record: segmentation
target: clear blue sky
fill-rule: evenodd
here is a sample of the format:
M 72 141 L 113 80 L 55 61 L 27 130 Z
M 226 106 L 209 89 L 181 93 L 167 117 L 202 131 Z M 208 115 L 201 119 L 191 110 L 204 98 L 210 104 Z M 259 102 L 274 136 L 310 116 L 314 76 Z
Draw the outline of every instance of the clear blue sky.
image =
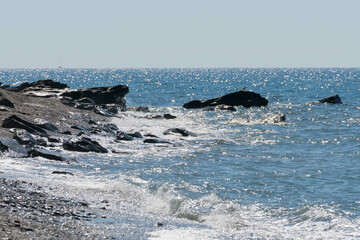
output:
M 354 0 L 246 0 L 174 0 L 100 0 L 96 1 L 90 0 L 0 0 L 0 68 L 40 68 L 57 67 L 61 64 L 65 67 L 113 67 L 117 68 L 138 67 L 360 67 L 360 0 Z

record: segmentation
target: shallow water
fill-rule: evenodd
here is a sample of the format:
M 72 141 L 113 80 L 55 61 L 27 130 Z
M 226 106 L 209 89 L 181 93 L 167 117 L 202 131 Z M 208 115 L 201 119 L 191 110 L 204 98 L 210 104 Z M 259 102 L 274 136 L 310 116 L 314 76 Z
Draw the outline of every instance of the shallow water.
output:
M 108 200 L 105 220 L 98 220 L 117 238 L 183 239 L 286 238 L 293 239 L 316 238 L 360 238 L 360 232 L 360 118 L 360 69 L 32 69 L 2 69 L 0 73 L 0 83 L 11 84 L 48 78 L 66 83 L 72 88 L 81 88 L 120 84 L 127 84 L 131 90 L 127 97 L 127 106 L 150 106 L 150 113 L 130 112 L 121 113 L 111 120 L 122 130 L 128 132 L 138 131 L 143 134 L 152 133 L 173 144 L 148 145 L 139 140 L 117 143 L 107 137 L 93 136 L 103 145 L 118 152 L 109 154 L 89 154 L 67 153 L 74 161 L 69 166 L 38 159 L 12 159 L 4 157 L 0 164 L 5 175 L 22 178 L 50 186 L 58 194 L 85 199 L 95 206 L 103 206 L 102 200 Z M 189 100 L 211 98 L 244 88 L 261 94 L 270 101 L 267 107 L 246 109 L 239 106 L 236 112 L 208 112 L 201 110 L 185 110 L 181 106 Z M 163 131 L 173 127 L 182 127 L 195 133 L 196 137 L 163 136 Z M 338 93 L 343 101 L 342 105 L 319 104 L 315 101 Z M 145 115 L 170 113 L 178 117 L 173 120 L 146 119 Z M 74 176 L 51 176 L 53 169 L 66 169 L 73 172 Z M 286 122 L 274 123 L 273 118 L 285 113 Z M 157 227 L 157 222 L 163 222 L 163 227 Z

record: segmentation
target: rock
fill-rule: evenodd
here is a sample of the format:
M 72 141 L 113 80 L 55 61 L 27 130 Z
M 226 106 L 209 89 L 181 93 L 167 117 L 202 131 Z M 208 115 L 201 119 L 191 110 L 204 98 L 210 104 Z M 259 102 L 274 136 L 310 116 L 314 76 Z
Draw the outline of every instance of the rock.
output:
M 73 173 L 64 171 L 53 171 L 52 174 L 56 174 L 71 175 L 75 175 Z
M 146 134 L 144 136 L 153 138 L 157 138 L 159 137 L 153 134 Z
M 50 160 L 61 161 L 63 162 L 67 160 L 58 153 L 51 151 L 43 149 L 33 148 L 35 149 L 29 150 L 28 153 L 30 157 L 42 157 Z
M 14 134 L 13 132 L 13 137 L 18 143 L 22 145 L 26 145 L 30 147 L 35 145 L 36 141 L 32 135 L 24 129 L 15 129 Z
M 322 103 L 337 104 L 342 104 L 341 98 L 337 95 L 332 95 L 334 96 L 330 96 L 330 97 L 319 100 L 318 102 Z
M 83 152 L 92 152 L 103 153 L 107 153 L 108 151 L 97 142 L 88 138 L 84 137 L 80 138 L 82 139 L 73 139 L 69 141 L 63 143 L 63 147 L 65 150 Z
M 85 99 L 87 99 L 85 104 L 89 105 L 91 103 L 95 105 L 99 106 L 112 112 L 114 111 L 114 104 L 116 104 L 116 108 L 120 108 L 122 110 L 126 110 L 125 100 L 124 97 L 129 91 L 128 87 L 124 85 L 118 85 L 114 86 L 100 87 L 93 88 L 74 90 L 68 91 L 61 94 L 62 97 L 65 104 L 68 103 L 83 104 Z M 108 109 L 107 106 L 108 104 L 110 104 Z
M 146 139 L 142 142 L 147 143 L 162 144 L 171 144 L 171 142 L 159 139 Z
M 65 131 L 63 132 L 62 133 L 62 134 L 67 135 L 71 135 L 73 134 L 69 131 Z
M 22 119 L 21 119 L 15 115 L 11 115 L 10 117 L 6 118 L 3 122 L 2 127 L 5 128 L 18 128 L 27 130 L 28 132 L 33 134 L 36 135 L 44 136 L 48 136 L 47 132 L 34 124 Z
M 132 141 L 133 139 L 133 137 L 125 133 L 120 131 L 120 132 L 117 133 L 116 140 L 127 141 Z
M 164 114 L 163 118 L 164 116 L 164 119 L 175 119 L 176 117 L 176 116 L 169 114 Z
M 43 119 L 39 118 L 35 118 L 34 120 L 34 124 L 35 124 L 40 127 L 44 129 L 49 130 L 55 132 L 59 132 L 59 129 L 53 124 Z
M 71 126 L 72 129 L 80 130 L 81 131 L 86 131 L 84 132 L 91 130 L 89 128 L 82 126 Z
M 9 148 L 1 142 L 1 139 L 0 141 L 0 153 L 7 152 Z
M 7 146 L 2 148 L 4 149 L 4 148 L 8 150 L 10 150 L 16 153 L 17 155 L 17 157 L 28 157 L 28 154 L 26 148 L 25 148 L 21 145 L 14 139 L 8 138 L 0 137 L 0 146 Z
M 174 119 L 177 117 L 170 114 L 166 114 L 162 115 L 155 114 L 157 115 L 149 115 L 145 116 L 145 118 L 152 119 Z
M 0 105 L 5 106 L 11 108 L 15 108 L 15 104 L 8 99 L 7 98 L 3 98 L 1 99 L 0 100 Z
M 67 88 L 69 87 L 65 84 L 58 82 L 53 81 L 53 80 L 48 79 L 46 80 L 41 80 L 34 82 L 31 83 L 25 82 L 18 86 L 14 87 L 7 87 L 3 86 L 2 88 L 4 88 L 7 90 L 15 92 L 19 92 L 38 91 L 42 91 L 45 89 L 58 89 L 58 90 Z
M 220 97 L 202 101 L 198 100 L 194 100 L 184 104 L 183 107 L 189 109 L 204 108 L 204 107 L 221 105 L 236 106 L 242 106 L 248 108 L 255 106 L 265 106 L 268 104 L 268 100 L 264 98 L 259 94 L 253 92 L 247 91 L 240 91 L 236 92 L 230 93 Z
M 197 135 L 193 133 L 186 130 L 182 128 L 172 128 L 170 129 L 169 129 L 163 132 L 164 135 L 175 134 L 179 134 L 185 137 L 190 136 L 194 137 Z
M 283 114 L 281 115 L 275 116 L 273 120 L 275 122 L 273 123 L 285 122 L 286 121 L 286 117 L 285 114 Z
M 134 133 L 129 133 L 128 135 L 134 138 L 143 138 L 143 137 L 140 132 L 136 132 Z
M 61 139 L 56 137 L 49 137 L 47 138 L 49 142 L 56 143 L 60 143 L 61 141 Z
M 127 108 L 128 111 L 132 111 L 143 112 L 150 112 L 149 107 L 147 106 L 139 106 L 137 107 L 133 107 Z

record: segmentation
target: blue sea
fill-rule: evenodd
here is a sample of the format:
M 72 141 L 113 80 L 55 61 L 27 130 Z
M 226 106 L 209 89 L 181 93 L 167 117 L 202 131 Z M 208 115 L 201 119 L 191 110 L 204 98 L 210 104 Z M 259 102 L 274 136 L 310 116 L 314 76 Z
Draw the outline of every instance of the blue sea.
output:
M 87 201 L 98 216 L 91 223 L 102 227 L 104 236 L 112 236 L 116 239 L 354 239 L 360 239 L 360 68 L 288 69 L 257 68 L 241 69 L 200 69 L 0 69 L 0 83 L 13 85 L 44 79 L 51 79 L 65 83 L 74 89 L 122 84 L 129 85 L 129 93 L 126 97 L 127 107 L 148 106 L 151 112 L 121 112 L 110 120 L 123 131 L 157 135 L 173 144 L 145 144 L 141 139 L 128 142 L 116 142 L 108 137 L 97 135 L 91 136 L 104 146 L 117 152 L 104 154 L 63 152 L 74 161 L 69 164 L 56 163 L 39 158 L 31 159 L 3 157 L 0 164 L 2 175 L 36 183 L 60 196 Z M 183 109 L 182 105 L 191 100 L 213 98 L 245 88 L 268 98 L 269 106 L 249 108 L 237 107 L 237 112 L 193 110 Z M 163 135 L 164 130 L 175 127 L 184 128 L 197 136 L 182 137 L 171 135 Z M 315 101 L 337 94 L 344 104 L 322 104 Z M 170 113 L 178 118 L 172 120 L 160 119 L 147 119 L 148 115 Z M 71 171 L 74 175 L 52 175 L 53 170 Z M 273 118 L 283 114 L 287 117 L 285 122 L 275 123 Z

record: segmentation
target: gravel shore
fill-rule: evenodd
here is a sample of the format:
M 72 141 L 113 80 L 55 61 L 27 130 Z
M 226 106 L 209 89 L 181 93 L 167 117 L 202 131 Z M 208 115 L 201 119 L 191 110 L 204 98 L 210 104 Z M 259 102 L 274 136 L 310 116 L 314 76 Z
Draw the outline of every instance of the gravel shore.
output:
M 103 232 L 90 221 L 99 217 L 91 211 L 86 202 L 79 202 L 68 199 L 57 198 L 44 192 L 41 187 L 23 181 L 0 178 L 0 239 L 113 239 L 104 235 L 99 235 Z

